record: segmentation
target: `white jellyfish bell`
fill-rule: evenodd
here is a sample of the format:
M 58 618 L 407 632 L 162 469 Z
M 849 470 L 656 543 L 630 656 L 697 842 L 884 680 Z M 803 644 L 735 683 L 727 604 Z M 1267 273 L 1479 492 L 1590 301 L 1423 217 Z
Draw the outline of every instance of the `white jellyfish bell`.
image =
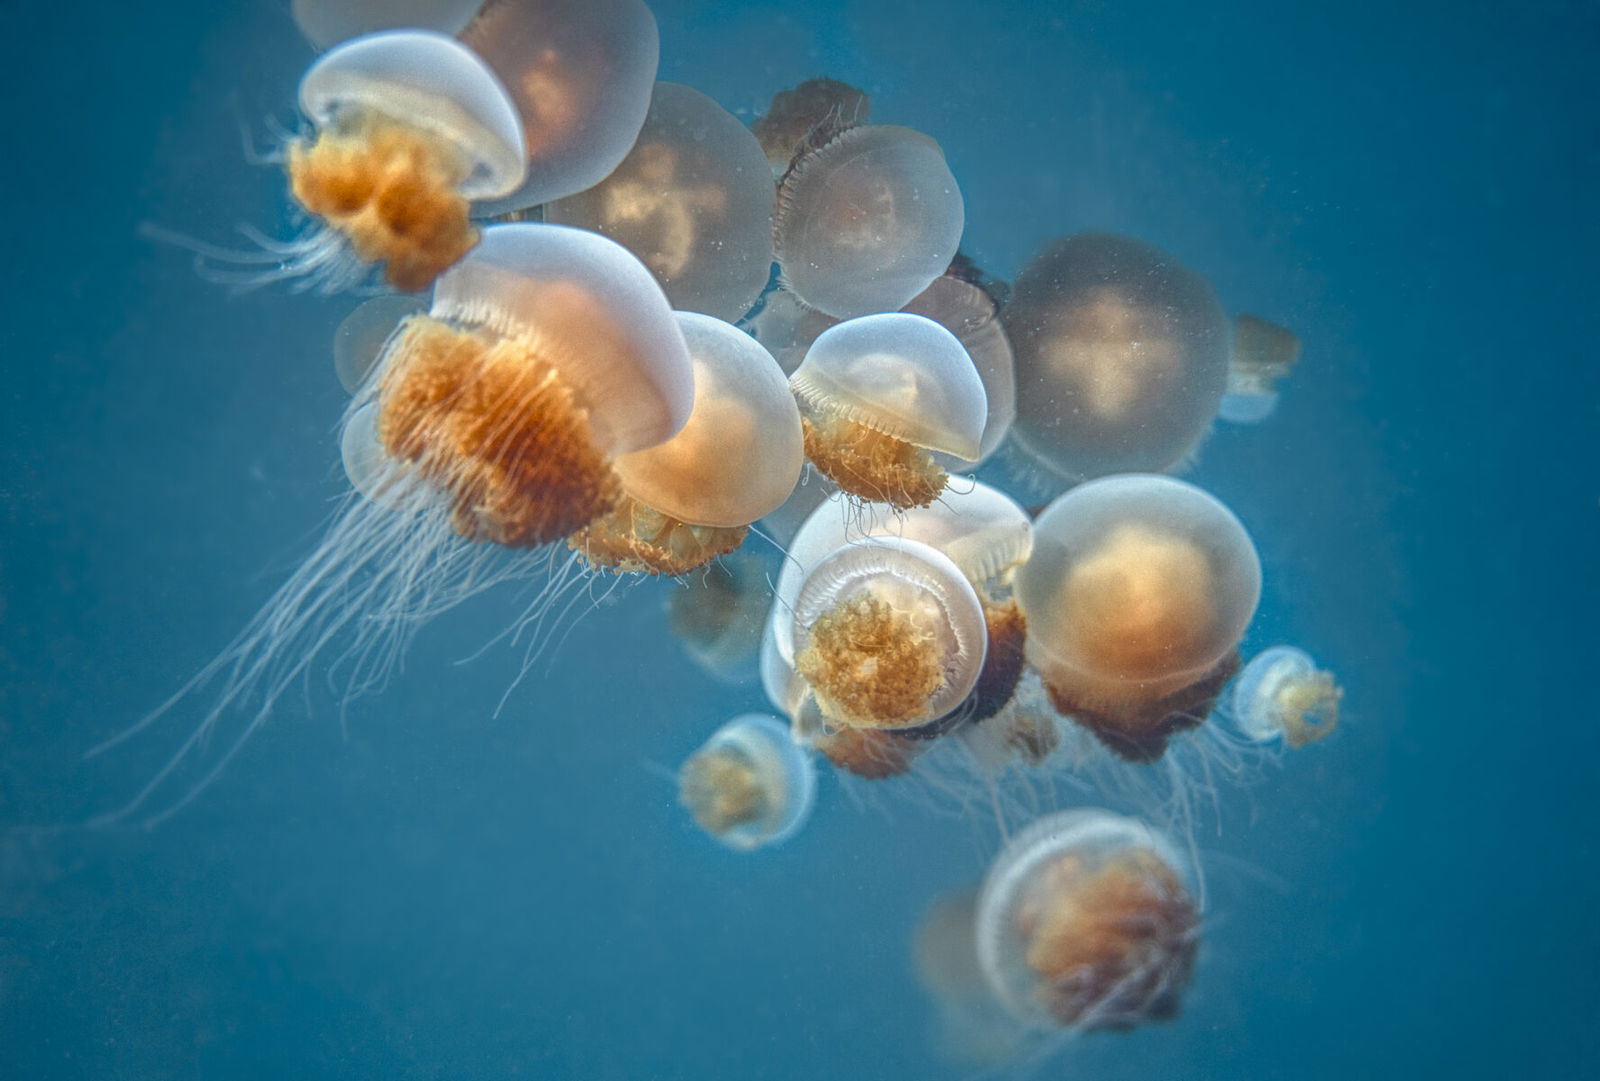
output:
M 783 842 L 799 831 L 809 818 L 815 799 L 815 770 L 809 754 L 791 738 L 787 726 L 769 715 L 743 714 L 719 728 L 682 766 L 679 773 L 679 800 L 705 832 L 733 850 L 745 852 Z

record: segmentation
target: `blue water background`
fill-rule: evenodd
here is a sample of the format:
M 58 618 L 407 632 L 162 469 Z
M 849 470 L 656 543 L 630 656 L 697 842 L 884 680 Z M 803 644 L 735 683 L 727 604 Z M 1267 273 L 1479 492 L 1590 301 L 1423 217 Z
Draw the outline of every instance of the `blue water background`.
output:
M 800 78 L 827 73 L 869 89 L 876 117 L 936 134 L 967 194 L 969 254 L 1009 277 L 1045 237 L 1084 228 L 1126 231 L 1163 246 L 1212 278 L 1225 304 L 1296 328 L 1306 355 L 1271 423 L 1217 433 L 1191 476 L 1233 505 L 1260 544 L 1267 592 L 1249 643 L 1300 642 L 1339 672 L 1347 690 L 1344 728 L 1223 800 L 1198 837 L 1212 894 L 1203 962 L 1179 1021 L 1080 1042 L 1040 1075 L 1117 1079 L 1594 1078 L 1600 1049 L 1596 847 L 1597 375 L 1594 57 L 1600 34 L 1595 4 L 1378 3 L 660 3 L 662 77 L 695 84 L 744 117 Z M 829 774 L 811 828 L 783 849 L 738 859 L 698 835 L 651 764 L 673 766 L 726 716 L 763 705 L 758 688 L 718 685 L 685 660 L 665 627 L 666 586 L 648 585 L 589 615 L 494 717 L 520 658 L 496 647 L 463 665 L 517 610 L 504 595 L 465 606 L 424 631 L 392 686 L 339 718 L 332 692 L 292 696 L 216 787 L 165 827 L 0 841 L 0 1079 L 62 1078 L 919 1078 L 961 1076 L 935 1057 L 907 946 L 913 924 L 937 892 L 972 882 L 998 844 L 993 823 L 940 816 L 892 791 L 859 807 Z M 9 127 L 0 216 L 0 824 L 72 821 L 114 805 L 149 776 L 188 720 L 87 764 L 81 753 L 167 696 L 227 640 L 309 548 L 342 488 L 333 429 L 344 400 L 329 363 L 328 336 L 349 305 L 266 290 L 236 297 L 196 279 L 186 258 L 136 235 L 145 220 L 220 239 L 239 221 L 287 227 L 279 174 L 244 163 L 238 129 L 292 116 L 292 86 L 309 57 L 281 3 L 17 6 L 0 49 Z

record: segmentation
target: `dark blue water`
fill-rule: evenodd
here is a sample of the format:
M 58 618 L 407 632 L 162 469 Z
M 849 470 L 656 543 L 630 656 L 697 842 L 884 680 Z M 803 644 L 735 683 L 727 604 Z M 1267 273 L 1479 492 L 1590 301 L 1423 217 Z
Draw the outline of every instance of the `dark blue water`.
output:
M 659 3 L 664 78 L 693 83 L 744 116 L 799 79 L 826 73 L 869 89 L 876 117 L 938 136 L 968 199 L 967 251 L 1006 277 L 1048 236 L 1083 228 L 1133 232 L 1211 276 L 1225 304 L 1296 328 L 1306 355 L 1271 423 L 1217 434 L 1193 474 L 1249 523 L 1263 555 L 1267 592 L 1249 643 L 1301 642 L 1339 672 L 1348 692 L 1342 730 L 1233 792 L 1198 837 L 1212 886 L 1205 954 L 1182 1016 L 1168 1025 L 1081 1041 L 1044 1069 L 1095 1078 L 1595 1077 L 1600 1053 L 1595 700 L 1600 380 L 1596 375 L 1597 129 L 1588 64 L 1600 39 L 1594 4 L 1214 4 Z M 935 893 L 975 879 L 998 843 L 992 823 L 941 816 L 892 793 L 862 809 L 828 776 L 810 829 L 782 849 L 739 860 L 697 834 L 650 763 L 674 766 L 718 722 L 761 703 L 759 688 L 716 684 L 686 661 L 666 629 L 664 588 L 647 586 L 589 615 L 494 717 L 519 655 L 499 648 L 461 665 L 517 611 L 510 597 L 485 597 L 428 627 L 390 687 L 338 719 L 337 696 L 318 683 L 286 703 L 217 786 L 161 829 L 13 836 L 0 845 L 0 1078 L 919 1078 L 960 1075 L 935 1057 L 907 949 L 912 925 Z M 281 3 L 193 4 L 33 5 L 11 13 L 2 56 L 11 137 L 0 176 L 5 317 L 0 347 L 0 824 L 75 821 L 118 802 L 154 771 L 184 724 L 88 763 L 81 753 L 162 699 L 214 654 L 311 545 L 341 488 L 334 428 L 344 400 L 327 358 L 329 334 L 349 305 L 272 290 L 231 298 L 135 231 L 146 220 L 220 238 L 238 221 L 284 224 L 280 176 L 243 162 L 238 128 L 291 116 L 293 85 L 309 56 Z

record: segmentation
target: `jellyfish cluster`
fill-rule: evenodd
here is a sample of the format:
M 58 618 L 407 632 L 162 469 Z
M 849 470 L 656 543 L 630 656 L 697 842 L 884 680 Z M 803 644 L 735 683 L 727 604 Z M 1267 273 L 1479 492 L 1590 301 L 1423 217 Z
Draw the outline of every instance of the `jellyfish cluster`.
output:
M 948 1045 L 979 1060 L 1002 1060 L 1066 1035 L 1125 1030 L 1176 1016 L 1203 950 L 1203 875 L 1190 834 L 1195 764 L 1212 777 L 1333 733 L 1342 693 L 1334 676 L 1293 646 L 1241 657 L 1263 589 L 1262 565 L 1246 524 L 1185 474 L 1216 424 L 1266 421 L 1301 350 L 1294 333 L 1249 314 L 1230 320 L 1206 276 L 1139 238 L 1093 233 L 1046 239 L 1009 285 L 979 268 L 960 248 L 971 216 L 942 147 L 929 133 L 873 120 L 865 91 L 824 77 L 779 92 L 751 126 L 693 87 L 657 80 L 658 26 L 640 0 L 414 0 L 401 4 L 295 0 L 295 18 L 320 53 L 299 84 L 304 125 L 279 155 L 302 231 L 251 254 L 192 244 L 203 272 L 228 283 L 367 294 L 334 334 L 335 373 L 351 395 L 339 429 L 350 493 L 324 540 L 251 624 L 154 719 L 197 701 L 202 717 L 159 775 L 108 819 L 160 818 L 194 798 L 334 641 L 353 693 L 377 688 L 427 617 L 506 581 L 542 581 L 522 625 L 546 625 L 597 580 L 671 579 L 670 628 L 693 658 L 721 680 L 759 683 L 768 706 L 715 728 L 676 773 L 678 802 L 697 828 L 739 853 L 772 847 L 803 831 L 826 764 L 844 783 L 993 808 L 1006 835 L 980 887 L 935 906 L 916 933 L 916 958 Z M 1066 807 L 1014 798 L 1019 790 L 1073 793 Z

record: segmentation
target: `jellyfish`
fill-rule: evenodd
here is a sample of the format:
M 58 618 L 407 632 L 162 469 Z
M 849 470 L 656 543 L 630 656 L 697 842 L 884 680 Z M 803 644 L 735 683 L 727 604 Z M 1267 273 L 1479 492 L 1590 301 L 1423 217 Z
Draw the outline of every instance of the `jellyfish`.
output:
M 1200 918 L 1191 872 L 1170 841 L 1142 822 L 1098 809 L 1073 809 L 1041 818 L 1011 839 L 993 863 L 982 886 L 975 917 L 977 954 L 992 991 L 1017 1020 L 1038 1030 L 1119 1031 L 1177 1016 L 1198 952 Z
M 419 297 L 403 294 L 385 294 L 367 299 L 350 312 L 334 331 L 333 350 L 336 376 L 346 391 L 354 395 L 375 368 L 389 338 L 405 319 L 426 310 L 426 302 Z
M 319 50 L 325 50 L 350 39 L 376 31 L 407 29 L 429 30 L 453 36 L 466 26 L 482 5 L 483 0 L 369 0 L 353 3 L 348 0 L 293 0 L 291 7 L 295 22 L 310 43 Z
M 1236 424 L 1254 424 L 1265 420 L 1275 411 L 1278 399 L 1277 383 L 1290 373 L 1299 360 L 1302 344 L 1293 332 L 1252 315 L 1240 315 L 1234 320 L 1233 347 L 1224 396 L 1218 413 L 1221 420 Z
M 902 308 L 904 312 L 928 317 L 952 332 L 970 356 L 985 390 L 987 413 L 975 462 L 982 463 L 996 451 L 1011 429 L 1017 412 L 1016 377 L 1013 351 L 998 315 L 999 309 L 995 299 L 980 286 L 953 274 L 947 273 L 940 276 Z M 950 456 L 944 455 L 937 459 L 948 469 L 959 468 Z
M 1293 749 L 1326 737 L 1337 727 L 1342 691 L 1331 672 L 1319 668 L 1306 652 L 1291 646 L 1273 646 L 1254 657 L 1241 671 L 1232 689 L 1231 702 L 1233 721 L 1244 735 L 1259 744 L 1281 740 Z
M 1049 243 L 1022 272 L 1001 318 L 1015 353 L 1018 415 L 1012 432 L 1027 454 L 1071 482 L 1122 472 L 1164 472 L 1182 465 L 1195 450 L 1216 416 L 1228 376 L 1229 324 L 1208 281 L 1159 249 L 1125 237 L 1084 233 Z
M 679 311 L 675 315 L 693 363 L 694 405 L 687 422 L 672 439 L 616 458 L 612 465 L 623 492 L 612 509 L 571 536 L 568 543 L 594 566 L 680 576 L 741 545 L 750 523 L 781 506 L 794 488 L 803 462 L 799 411 L 777 364 L 758 343 L 729 324 L 709 316 Z
M 817 78 L 803 82 L 791 90 L 782 91 L 775 95 L 767 112 L 754 123 L 753 130 L 775 176 L 780 178 L 787 172 L 797 153 L 824 143 L 843 130 L 866 123 L 870 114 L 870 99 L 865 92 L 841 81 L 825 78 Z
M 756 137 L 708 96 L 679 83 L 657 82 L 643 129 L 629 154 L 608 177 L 589 189 L 545 205 L 544 221 L 591 229 L 622 243 L 652 270 L 674 307 L 735 322 L 749 311 L 769 281 L 772 262 L 772 212 L 775 190 Z
M 784 285 L 808 305 L 841 319 L 898 310 L 943 273 L 956 254 L 965 222 L 961 192 L 936 141 L 907 127 L 861 126 L 846 129 L 822 145 L 799 155 L 780 183 L 775 221 L 776 252 Z
M 883 502 L 901 509 L 929 504 L 945 489 L 947 474 L 929 452 L 944 452 L 970 462 L 978 456 L 987 415 L 986 393 L 971 358 L 952 333 L 931 320 L 915 315 L 892 313 L 851 319 L 820 334 L 789 381 L 804 413 L 806 458 L 842 489 L 866 501 Z
M 815 772 L 809 755 L 791 739 L 786 725 L 770 715 L 751 713 L 741 715 L 721 727 L 685 761 L 679 772 L 679 800 L 702 830 L 735 851 L 745 852 L 784 841 L 800 830 L 808 820 L 814 802 Z
M 1083 483 L 1052 503 L 1034 524 L 1034 553 L 1016 576 L 1016 596 L 1027 621 L 1027 658 L 1040 674 L 1058 710 L 1092 732 L 1111 750 L 1130 761 L 1154 761 L 1162 755 L 1172 734 L 1200 725 L 1223 685 L 1237 668 L 1237 645 L 1256 608 L 1260 589 L 1260 564 L 1249 535 L 1230 510 L 1209 494 L 1184 482 L 1155 474 L 1128 474 Z
M 791 292 L 780 287 L 770 290 L 762 300 L 758 310 L 746 317 L 741 325 L 771 352 L 786 374 L 792 375 L 803 361 L 807 352 L 818 336 L 841 321 L 807 306 Z
M 770 595 L 766 560 L 743 548 L 708 564 L 701 573 L 683 576 L 682 588 L 672 591 L 668 604 L 670 629 L 692 659 L 707 673 L 725 682 L 739 682 L 746 678 L 746 669 L 753 669 L 766 621 Z
M 915 970 L 920 986 L 934 1001 L 937 1009 L 936 1046 L 948 1059 L 975 1066 L 997 1066 L 1018 1058 L 1028 1046 L 1028 1029 L 1004 1007 L 989 986 L 978 957 L 976 936 L 977 890 L 970 887 L 939 899 L 929 908 L 915 930 L 912 947 Z
M 276 701 L 342 633 L 346 644 L 329 674 L 355 695 L 382 685 L 415 628 L 432 615 L 496 584 L 537 570 L 531 560 L 496 558 L 506 549 L 536 549 L 560 540 L 613 508 L 623 495 L 612 460 L 671 438 L 691 414 L 693 374 L 683 333 L 649 271 L 620 246 L 594 234 L 552 225 L 505 225 L 486 228 L 481 244 L 438 279 L 429 313 L 405 320 L 346 413 L 340 449 L 355 488 L 320 544 L 227 648 L 167 703 L 102 746 L 103 750 L 131 738 L 208 688 L 214 692 L 198 723 L 161 770 L 127 805 L 99 821 L 119 821 L 137 814 L 187 770 L 202 770 L 199 780 L 149 820 L 158 820 L 184 806 L 213 780 L 272 712 Z M 206 758 L 216 730 L 226 722 L 237 730 Z
M 520 210 L 580 192 L 600 182 L 620 164 L 638 137 L 650 104 L 659 56 L 659 35 L 656 21 L 643 0 L 493 0 L 461 31 L 460 40 L 480 56 L 504 83 L 520 117 L 527 154 L 526 181 L 512 193 L 499 193 L 477 205 L 478 213 L 494 215 Z

